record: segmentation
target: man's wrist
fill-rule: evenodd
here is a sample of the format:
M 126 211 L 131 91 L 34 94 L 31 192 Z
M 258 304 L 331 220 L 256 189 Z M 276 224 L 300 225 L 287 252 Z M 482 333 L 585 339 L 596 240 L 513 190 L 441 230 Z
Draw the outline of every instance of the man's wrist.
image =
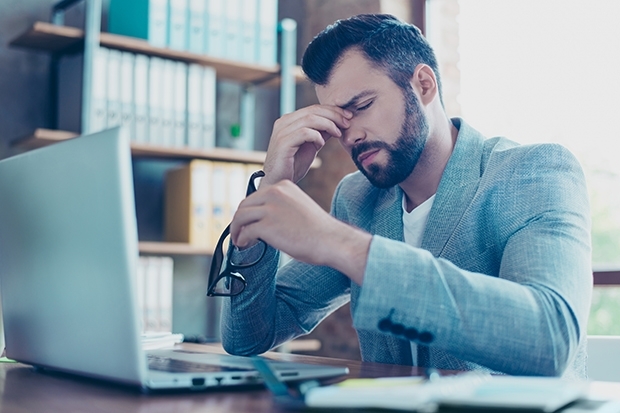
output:
M 340 223 L 334 232 L 335 236 L 332 239 L 333 243 L 328 246 L 325 265 L 329 266 L 341 272 L 358 284 L 362 285 L 371 242 L 372 242 L 372 235 L 362 230 L 339 221 Z

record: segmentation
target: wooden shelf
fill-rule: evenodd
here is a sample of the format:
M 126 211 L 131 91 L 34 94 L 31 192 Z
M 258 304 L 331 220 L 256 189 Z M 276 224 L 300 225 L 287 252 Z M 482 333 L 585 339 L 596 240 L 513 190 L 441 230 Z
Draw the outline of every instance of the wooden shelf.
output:
M 141 254 L 162 255 L 212 255 L 214 248 L 208 247 L 198 247 L 188 244 L 182 243 L 160 242 L 139 242 L 139 251 Z
M 101 46 L 142 54 L 210 66 L 216 69 L 218 78 L 246 83 L 277 85 L 279 81 L 280 69 L 278 65 L 272 66 L 265 66 L 211 57 L 204 55 L 153 46 L 145 40 L 102 32 L 99 37 Z M 47 22 L 35 22 L 30 28 L 9 43 L 12 46 L 57 53 L 78 50 L 83 47 L 84 33 L 82 29 L 72 27 L 55 25 Z M 306 78 L 298 65 L 295 69 L 295 77 L 298 82 L 305 82 Z
M 131 142 L 131 152 L 134 157 L 172 158 L 193 159 L 207 159 L 211 160 L 262 164 L 265 160 L 266 153 L 261 151 L 244 151 L 227 148 L 215 148 L 206 150 L 184 147 L 168 147 L 156 146 L 149 144 Z M 65 131 L 53 130 L 40 128 L 35 130 L 32 134 L 16 140 L 12 142 L 12 146 L 28 150 L 34 149 L 77 137 L 76 133 Z M 312 165 L 312 168 L 318 168 L 321 164 L 321 158 L 316 158 Z

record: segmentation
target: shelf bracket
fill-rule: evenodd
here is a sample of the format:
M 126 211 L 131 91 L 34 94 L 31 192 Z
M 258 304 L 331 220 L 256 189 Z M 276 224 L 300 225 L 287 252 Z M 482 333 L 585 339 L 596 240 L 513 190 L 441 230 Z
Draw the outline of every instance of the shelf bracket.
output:
M 297 24 L 294 19 L 286 18 L 280 22 L 281 38 L 281 55 L 280 59 L 281 73 L 280 104 L 280 116 L 294 111 L 296 106 L 296 84 L 294 70 L 296 61 Z

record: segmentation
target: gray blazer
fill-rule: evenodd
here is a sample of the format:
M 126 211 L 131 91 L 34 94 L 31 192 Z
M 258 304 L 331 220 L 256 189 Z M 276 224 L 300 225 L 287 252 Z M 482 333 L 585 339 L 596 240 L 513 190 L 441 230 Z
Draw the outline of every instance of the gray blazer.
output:
M 584 176 L 576 159 L 564 148 L 556 144 L 520 145 L 503 138 L 486 139 L 460 119 L 452 119 L 459 132 L 455 148 L 441 179 L 420 248 L 411 247 L 403 242 L 402 191 L 398 186 L 387 189 L 374 188 L 359 171 L 341 180 L 334 196 L 332 210 L 334 217 L 373 233 L 363 285 L 359 286 L 335 270 L 294 261 L 277 270 L 278 252 L 271 248 L 259 264 L 244 272 L 249 285 L 241 295 L 224 300 L 222 327 L 223 344 L 229 353 L 246 355 L 262 353 L 286 341 L 309 332 L 330 313 L 350 300 L 354 326 L 357 330 L 363 360 L 461 370 L 482 369 L 509 374 L 586 377 L 585 364 L 586 329 L 592 289 L 589 205 Z

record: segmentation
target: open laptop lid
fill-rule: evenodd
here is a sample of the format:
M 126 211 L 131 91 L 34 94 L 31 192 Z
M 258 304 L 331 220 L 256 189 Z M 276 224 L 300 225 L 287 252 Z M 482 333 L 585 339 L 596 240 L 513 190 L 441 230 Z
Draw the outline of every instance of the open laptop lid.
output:
M 0 278 L 7 356 L 24 363 L 139 385 L 144 383 L 146 368 L 140 347 L 139 323 L 133 283 L 138 254 L 130 147 L 129 142 L 120 136 L 118 127 L 49 146 L 0 161 Z

